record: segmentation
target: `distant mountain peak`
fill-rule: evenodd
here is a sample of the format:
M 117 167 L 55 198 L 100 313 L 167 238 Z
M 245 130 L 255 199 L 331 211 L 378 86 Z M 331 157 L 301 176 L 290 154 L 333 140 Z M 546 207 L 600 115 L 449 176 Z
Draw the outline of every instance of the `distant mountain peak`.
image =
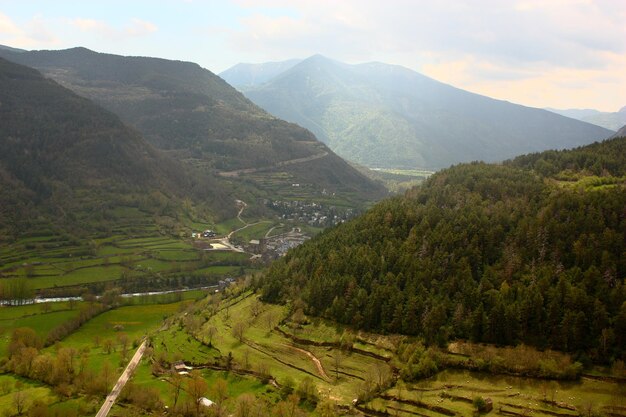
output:
M 544 110 L 523 106 L 465 91 L 440 82 L 405 67 L 375 62 L 360 64 L 346 64 L 318 54 L 310 57 L 267 82 L 244 90 L 246 96 L 272 114 L 310 129 L 342 157 L 367 166 L 413 169 L 417 168 L 437 169 L 461 162 L 474 160 L 499 161 L 522 153 L 583 145 L 608 136 L 613 132 L 593 125 L 555 115 Z

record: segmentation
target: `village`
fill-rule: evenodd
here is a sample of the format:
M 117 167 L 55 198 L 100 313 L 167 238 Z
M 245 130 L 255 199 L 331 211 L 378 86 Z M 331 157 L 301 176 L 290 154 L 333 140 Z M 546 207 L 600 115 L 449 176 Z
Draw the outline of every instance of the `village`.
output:
M 326 206 L 317 202 L 310 202 L 294 200 L 290 201 L 280 200 L 264 200 L 265 205 L 278 213 L 278 219 L 296 223 L 305 223 L 314 227 L 330 227 L 344 222 L 352 218 L 357 214 L 353 208 L 341 208 L 334 206 Z
M 273 235 L 266 234 L 265 238 L 253 239 L 244 242 L 230 234 L 223 237 L 218 237 L 216 233 L 210 230 L 202 232 L 193 232 L 191 236 L 194 240 L 194 247 L 207 251 L 228 251 L 251 254 L 251 261 L 269 261 L 284 256 L 290 248 L 294 248 L 300 245 L 310 238 L 300 227 L 293 227 L 288 232 L 280 233 Z

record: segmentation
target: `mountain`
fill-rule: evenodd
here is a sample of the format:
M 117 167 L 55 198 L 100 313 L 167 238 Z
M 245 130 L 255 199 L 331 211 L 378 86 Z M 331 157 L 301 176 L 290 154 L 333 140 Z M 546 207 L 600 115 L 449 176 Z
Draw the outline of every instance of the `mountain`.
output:
M 155 213 L 160 207 L 158 201 L 163 200 L 172 207 L 185 198 L 208 207 L 216 214 L 232 211 L 232 201 L 211 178 L 200 178 L 178 162 L 148 144 L 138 132 L 129 128 L 114 114 L 64 88 L 52 80 L 46 79 L 36 70 L 0 58 L 0 198 L 2 205 L 0 212 L 0 228 L 3 238 L 26 230 L 33 231 L 34 225 L 55 226 L 75 231 L 92 230 L 107 223 L 107 210 L 113 206 L 143 207 L 145 213 Z M 151 203 L 153 196 L 157 202 Z
M 596 126 L 566 118 L 547 111 L 518 105 L 467 92 L 436 81 L 406 68 L 379 63 L 349 65 L 317 55 L 303 61 L 264 84 L 244 89 L 246 96 L 272 114 L 308 128 L 343 158 L 371 167 L 415 168 L 438 169 L 456 163 L 475 160 L 498 161 L 523 153 L 554 148 L 563 148 L 581 145 L 610 136 L 613 132 Z
M 626 273 L 626 215 L 626 138 L 618 138 L 568 151 L 552 151 L 522 156 L 501 165 L 479 163 L 461 164 L 434 174 L 421 186 L 400 197 L 384 200 L 358 218 L 327 231 L 292 251 L 274 264 L 258 284 L 265 300 L 303 306 L 305 313 L 321 316 L 362 329 L 421 336 L 430 345 L 456 339 L 511 345 L 520 343 L 572 352 L 585 352 L 587 359 L 600 362 L 626 355 L 626 294 L 623 279 Z
M 221 72 L 219 76 L 231 85 L 237 88 L 244 88 L 262 84 L 266 82 L 297 64 L 303 60 L 297 59 L 277 62 L 270 62 L 258 64 L 244 63 L 239 63 L 225 71 Z
M 25 50 L 11 47 L 4 45 L 0 45 L 0 50 L 5 50 L 15 52 L 25 52 Z
M 128 57 L 97 53 L 81 47 L 58 51 L 33 51 L 18 53 L 0 50 L 0 55 L 19 63 L 33 67 L 78 94 L 94 101 L 117 115 L 127 124 L 134 127 L 154 146 L 167 151 L 170 156 L 189 165 L 203 169 L 207 177 L 221 174 L 232 179 L 241 173 L 259 170 L 285 172 L 291 183 L 312 183 L 321 190 L 350 194 L 359 200 L 370 200 L 383 196 L 384 190 L 348 165 L 314 137 L 312 133 L 296 125 L 278 119 L 262 110 L 217 76 L 193 63 L 141 57 Z M 263 183 L 256 182 L 257 188 L 264 189 Z
M 622 127 L 612 136 L 612 138 L 625 137 L 626 137 L 626 125 Z
M 600 126 L 614 131 L 618 129 L 626 123 L 626 106 L 621 108 L 618 112 L 601 112 L 597 110 L 589 109 L 569 109 L 563 110 L 548 108 L 549 111 L 568 117 L 576 119 Z

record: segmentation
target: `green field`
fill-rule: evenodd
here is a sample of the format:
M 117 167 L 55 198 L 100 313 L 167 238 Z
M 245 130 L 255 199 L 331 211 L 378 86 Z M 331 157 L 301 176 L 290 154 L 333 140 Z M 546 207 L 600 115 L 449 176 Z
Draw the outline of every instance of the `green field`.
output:
M 54 290 L 57 294 L 60 287 L 84 287 L 97 284 L 103 285 L 112 282 L 120 283 L 122 278 L 126 281 L 138 278 L 153 280 L 156 274 L 160 276 L 185 273 L 201 274 L 207 272 L 206 286 L 218 281 L 217 275 L 234 274 L 235 268 L 222 271 L 218 268 L 208 270 L 216 264 L 243 265 L 249 257 L 245 254 L 226 252 L 208 254 L 193 247 L 192 241 L 157 235 L 138 238 L 129 238 L 117 235 L 111 237 L 86 241 L 63 240 L 53 236 L 43 236 L 35 238 L 26 238 L 0 249 L 0 277 L 5 285 L 11 285 L 12 281 L 26 279 L 28 287 L 35 291 L 44 290 Z
M 79 302 L 73 309 L 69 309 L 67 303 L 50 303 L 51 312 L 43 312 L 43 306 L 34 304 L 22 306 L 0 307 L 0 356 L 4 356 L 7 354 L 6 349 L 9 343 L 11 334 L 14 329 L 22 327 L 30 327 L 44 340 L 50 330 L 77 316 L 79 312 Z
M 410 339 L 403 336 L 387 336 L 358 332 L 322 319 L 308 318 L 297 310 L 291 315 L 287 306 L 261 304 L 255 294 L 232 287 L 226 290 L 224 295 L 199 291 L 177 294 L 151 296 L 132 300 L 136 304 L 115 308 L 91 319 L 56 345 L 43 350 L 53 356 L 63 348 L 71 348 L 80 353 L 85 366 L 97 374 L 109 363 L 117 376 L 142 338 L 149 337 L 151 350 L 138 367 L 131 384 L 136 387 L 155 390 L 164 405 L 173 404 L 170 365 L 180 360 L 199 370 L 207 386 L 206 396 L 211 397 L 221 383 L 226 386 L 225 411 L 233 414 L 241 394 L 250 394 L 267 402 L 271 408 L 287 397 L 280 387 L 290 383 L 297 391 L 304 384 L 311 384 L 318 400 L 351 407 L 354 398 L 364 398 L 357 407 L 365 415 L 388 416 L 468 416 L 474 413 L 473 400 L 478 397 L 492 401 L 496 415 L 558 417 L 587 415 L 626 416 L 626 385 L 606 380 L 583 378 L 577 381 L 555 381 L 445 368 L 431 377 L 409 383 L 393 380 L 394 366 L 403 366 L 396 353 L 399 344 Z M 12 410 L 16 380 L 24 384 L 19 388 L 31 397 L 30 407 L 36 398 L 58 409 L 81 415 L 92 415 L 102 399 L 87 400 L 83 395 L 68 400 L 60 397 L 48 386 L 9 374 L 0 376 L 0 410 Z M 29 325 L 43 336 L 51 323 L 60 323 L 76 314 L 78 308 L 68 309 L 68 303 L 52 303 L 45 310 L 39 305 L 0 308 L 0 321 L 4 326 L 3 341 L 5 350 L 11 328 Z M 114 415 L 125 415 L 128 405 L 115 405 Z M 178 401 L 191 401 L 184 389 Z M 106 340 L 112 341 L 113 351 L 106 351 Z M 123 352 L 122 338 L 128 340 L 127 353 Z M 312 411 L 314 407 L 302 402 L 303 410 Z M 7 379 L 7 391 L 3 394 L 3 379 Z M 378 385 L 386 388 L 370 391 Z M 440 354 L 450 354 L 441 349 Z M 147 304 L 173 302 L 169 304 Z
M 366 404 L 368 408 L 400 416 L 410 416 L 419 413 L 430 416 L 441 415 L 441 411 L 447 410 L 458 415 L 471 415 L 475 409 L 472 403 L 473 399 L 478 396 L 491 399 L 494 410 L 505 412 L 515 412 L 521 415 L 544 416 L 556 415 L 569 416 L 588 415 L 590 410 L 595 415 L 606 415 L 607 411 L 616 410 L 614 415 L 623 415 L 626 408 L 626 387 L 620 384 L 584 379 L 577 381 L 554 381 L 453 370 L 446 370 L 433 377 L 414 384 L 400 384 L 384 393 L 385 399 L 378 398 Z M 440 407 L 439 412 L 433 410 L 433 406 Z

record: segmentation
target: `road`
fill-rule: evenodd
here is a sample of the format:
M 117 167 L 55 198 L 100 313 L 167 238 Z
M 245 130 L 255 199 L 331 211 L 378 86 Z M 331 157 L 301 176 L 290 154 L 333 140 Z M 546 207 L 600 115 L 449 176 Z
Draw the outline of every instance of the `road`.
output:
M 106 417 L 126 383 L 130 378 L 133 372 L 139 363 L 143 355 L 146 348 L 146 341 L 143 341 L 135 353 L 124 371 L 107 397 L 101 408 L 96 415 L 96 417 Z
M 269 169 L 272 169 L 295 164 L 303 163 L 311 161 L 322 158 L 328 155 L 328 151 L 324 151 L 307 157 L 293 159 L 279 162 L 273 165 L 264 167 L 254 168 L 241 169 L 232 171 L 223 171 L 217 174 L 223 177 L 237 177 L 241 174 L 248 174 L 257 172 Z

